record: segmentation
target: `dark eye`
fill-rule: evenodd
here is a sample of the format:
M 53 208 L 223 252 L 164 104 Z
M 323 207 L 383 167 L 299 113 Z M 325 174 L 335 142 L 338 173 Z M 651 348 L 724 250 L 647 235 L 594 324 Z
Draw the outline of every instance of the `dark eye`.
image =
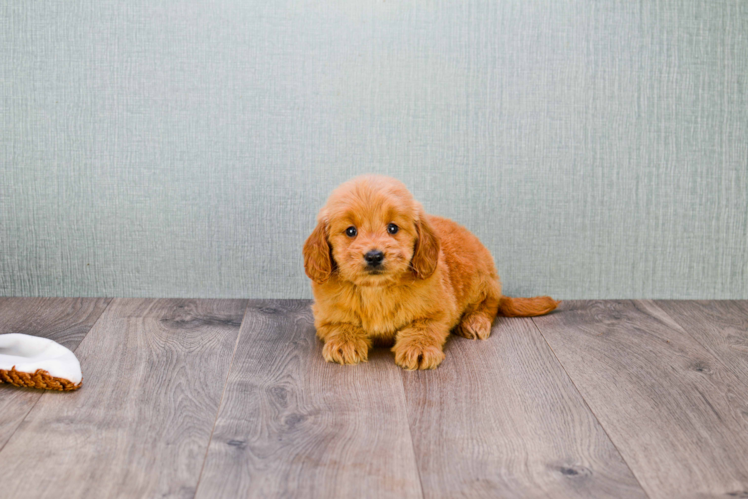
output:
M 396 224 L 392 223 L 390 223 L 389 225 L 388 223 L 387 229 L 388 233 L 392 235 L 396 234 L 399 230 L 399 228 Z
M 348 237 L 355 237 L 357 234 L 357 229 L 353 226 L 351 226 L 347 228 L 345 232 Z

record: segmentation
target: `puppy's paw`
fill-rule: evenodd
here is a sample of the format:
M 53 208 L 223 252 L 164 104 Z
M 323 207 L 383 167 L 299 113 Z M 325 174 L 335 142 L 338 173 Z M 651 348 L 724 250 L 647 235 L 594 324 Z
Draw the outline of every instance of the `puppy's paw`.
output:
M 368 361 L 368 353 L 370 346 L 365 338 L 352 338 L 342 339 L 334 338 L 326 341 L 323 347 L 322 353 L 324 358 L 327 362 L 333 362 L 341 364 L 355 364 Z
M 491 321 L 485 315 L 479 314 L 468 314 L 463 318 L 458 326 L 455 330 L 455 333 L 463 337 L 470 339 L 478 339 L 485 340 L 491 335 Z
M 418 369 L 422 370 L 431 369 L 436 369 L 446 356 L 440 347 L 432 345 L 423 345 L 422 343 L 410 341 L 398 341 L 392 349 L 395 355 L 395 361 L 398 366 L 408 370 L 414 370 Z

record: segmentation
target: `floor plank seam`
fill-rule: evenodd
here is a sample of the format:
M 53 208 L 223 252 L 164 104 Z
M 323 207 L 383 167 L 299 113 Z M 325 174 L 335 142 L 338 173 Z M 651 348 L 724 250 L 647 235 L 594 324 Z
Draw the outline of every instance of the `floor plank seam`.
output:
M 36 399 L 29 409 L 20 421 L 16 427 L 2 446 L 0 446 L 0 454 L 4 450 L 5 446 L 11 441 L 15 434 L 22 425 L 25 420 L 30 413 L 44 394 L 43 393 L 38 395 Z M 39 389 L 34 389 L 37 390 Z
M 25 421 L 28 416 L 35 407 L 39 401 L 48 391 L 44 390 L 41 394 L 40 393 L 34 402 L 6 441 L 0 447 L 0 452 L 1 454 L 7 444 L 11 441 L 15 434 Z M 102 318 L 109 307 L 114 300 L 114 298 L 110 298 L 106 305 L 90 328 L 86 332 L 84 336 L 72 352 L 74 353 L 78 350 L 80 346 L 85 340 L 88 335 L 94 328 L 101 318 Z
M 210 436 L 207 444 L 204 458 L 195 488 L 193 499 L 197 497 L 200 484 L 207 460 L 216 426 L 219 418 L 222 405 L 228 385 L 228 381 L 232 371 L 234 361 L 241 337 L 243 329 L 243 325 L 249 309 L 249 302 L 247 302 L 241 323 L 240 323 L 236 341 L 232 354 L 224 384 L 216 413 Z
M 733 368 L 716 353 L 696 335 L 692 334 L 690 330 L 690 325 L 688 328 L 663 308 L 659 306 L 655 300 L 650 300 L 650 304 L 658 309 L 663 314 L 669 318 L 676 325 L 681 329 L 686 336 L 691 339 L 704 349 L 707 353 L 721 364 L 728 372 L 740 377 L 742 375 L 734 372 Z
M 407 390 L 405 386 L 405 381 L 402 372 L 400 374 L 401 383 L 403 388 L 403 392 L 406 414 L 407 419 L 408 417 L 408 430 L 415 463 L 416 471 L 418 475 L 419 480 L 419 484 L 421 492 L 421 498 L 425 498 L 425 490 L 423 486 L 420 469 L 418 462 L 413 435 L 413 432 L 410 423 L 410 416 L 408 415 L 408 411 Z
M 574 388 L 607 437 L 623 461 L 642 490 L 647 494 L 648 498 L 652 498 L 651 493 L 644 487 L 632 468 L 608 432 L 583 395 L 559 358 L 556 354 L 552 347 L 543 334 L 541 329 L 535 322 L 534 318 L 530 318 L 534 327 L 539 333 L 571 383 Z

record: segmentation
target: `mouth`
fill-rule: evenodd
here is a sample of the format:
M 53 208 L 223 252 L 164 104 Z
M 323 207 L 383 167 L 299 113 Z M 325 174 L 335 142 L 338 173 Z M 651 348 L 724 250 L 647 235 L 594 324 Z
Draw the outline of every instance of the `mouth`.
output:
M 377 267 L 371 266 L 366 266 L 365 269 L 366 273 L 374 276 L 384 274 L 384 270 L 382 267 L 378 266 Z

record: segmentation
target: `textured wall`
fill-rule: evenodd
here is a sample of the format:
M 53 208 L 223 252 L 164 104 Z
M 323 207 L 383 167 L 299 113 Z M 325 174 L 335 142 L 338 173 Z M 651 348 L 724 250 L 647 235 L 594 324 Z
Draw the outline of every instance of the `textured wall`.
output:
M 493 252 L 508 294 L 550 293 L 562 298 L 748 298 L 748 1 L 562 1 L 313 2 L 81 1 L 0 1 L 0 295 L 79 295 L 239 297 L 309 297 L 310 289 L 302 269 L 301 246 L 331 188 L 359 172 L 383 172 L 403 179 L 430 212 L 454 218 L 472 229 Z

